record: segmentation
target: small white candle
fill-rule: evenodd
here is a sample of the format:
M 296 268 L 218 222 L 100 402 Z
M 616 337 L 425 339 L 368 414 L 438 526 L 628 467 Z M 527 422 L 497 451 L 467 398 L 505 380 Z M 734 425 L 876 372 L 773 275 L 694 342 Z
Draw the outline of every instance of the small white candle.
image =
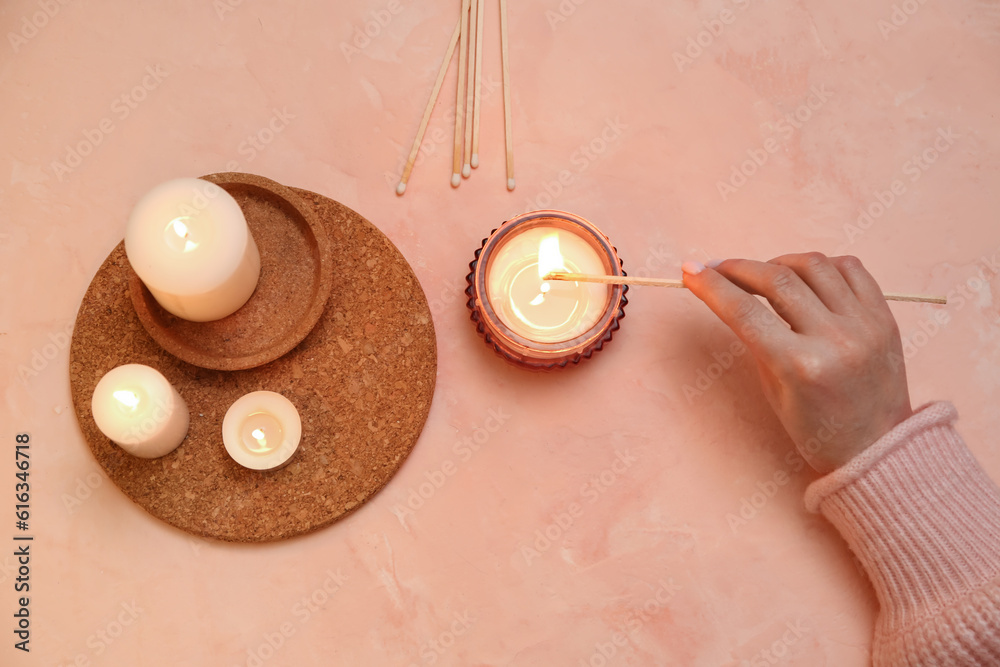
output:
M 98 382 L 92 397 L 92 415 L 102 433 L 132 455 L 143 458 L 158 458 L 174 450 L 186 436 L 189 425 L 189 412 L 186 403 L 177 391 L 161 373 L 147 365 L 127 364 L 112 369 Z
M 257 391 L 245 395 L 233 403 L 225 415 L 222 428 L 226 450 L 235 461 L 244 467 L 255 470 L 270 470 L 280 468 L 288 463 L 298 447 L 301 436 L 301 422 L 297 409 L 289 400 L 280 394 L 268 391 Z
M 238 310 L 254 293 L 260 274 L 260 256 L 240 206 L 230 194 L 215 184 L 197 178 L 183 178 L 162 183 L 143 196 L 132 210 L 125 235 L 126 252 L 133 269 L 162 307 L 178 317 L 197 322 L 218 320 Z

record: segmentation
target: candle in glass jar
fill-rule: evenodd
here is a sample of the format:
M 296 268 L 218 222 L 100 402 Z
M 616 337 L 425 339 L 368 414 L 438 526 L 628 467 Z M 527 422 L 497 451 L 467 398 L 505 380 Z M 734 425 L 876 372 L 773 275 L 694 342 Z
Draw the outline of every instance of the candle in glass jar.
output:
M 224 445 L 232 458 L 242 466 L 256 470 L 270 470 L 280 468 L 288 463 L 298 447 L 301 436 L 301 421 L 295 406 L 286 398 L 280 394 L 268 391 L 257 391 L 245 395 L 233 403 L 225 415 L 222 428 Z
M 126 251 L 130 264 L 159 304 L 169 312 L 184 319 L 201 322 L 221 319 L 238 310 L 254 293 L 260 274 L 260 255 L 241 208 L 235 199 L 218 185 L 197 178 L 182 178 L 160 184 L 141 198 L 131 212 L 125 237 Z
M 593 246 L 580 236 L 565 229 L 547 226 L 536 226 L 512 236 L 494 254 L 487 269 L 486 283 L 487 297 L 500 320 L 513 332 L 529 340 L 544 343 L 553 343 L 567 341 L 585 333 L 601 320 L 609 303 L 610 291 L 607 285 L 565 281 L 545 281 L 541 278 L 552 271 L 595 274 L 606 274 L 604 262 Z
M 112 369 L 98 382 L 92 397 L 92 414 L 99 429 L 110 439 L 132 455 L 143 458 L 155 458 L 163 456 L 174 450 L 186 436 L 189 425 L 189 413 L 186 403 L 177 391 L 161 373 L 147 365 L 127 364 Z

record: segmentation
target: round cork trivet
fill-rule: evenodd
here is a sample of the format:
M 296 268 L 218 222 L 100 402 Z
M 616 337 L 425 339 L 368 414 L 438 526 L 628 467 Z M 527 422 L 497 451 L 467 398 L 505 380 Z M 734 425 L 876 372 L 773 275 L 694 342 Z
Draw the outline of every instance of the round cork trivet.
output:
M 310 206 L 290 189 L 274 181 L 254 174 L 221 173 L 201 177 L 221 187 L 238 202 L 260 254 L 261 272 L 255 291 L 243 306 L 226 318 L 205 322 L 194 322 L 177 317 L 162 307 L 134 271 L 129 267 L 129 285 L 132 302 L 141 324 L 160 346 L 186 362 L 216 370 L 241 370 L 265 364 L 285 354 L 305 338 L 321 316 L 331 291 L 333 257 L 330 253 L 328 235 Z
M 306 190 L 294 189 L 326 226 L 335 265 L 332 294 L 322 317 L 309 335 L 289 353 L 266 365 L 239 371 L 211 370 L 185 363 L 159 347 L 139 322 L 128 293 L 128 265 L 122 242 L 111 252 L 88 288 L 77 317 L 70 352 L 70 378 L 75 411 L 87 443 L 110 479 L 130 498 L 153 515 L 181 529 L 200 536 L 239 542 L 277 541 L 324 527 L 355 510 L 386 484 L 415 445 L 429 411 L 436 378 L 436 339 L 427 300 L 410 266 L 390 241 L 364 218 L 339 203 Z M 176 451 L 158 459 L 139 459 L 128 454 L 97 430 L 89 405 L 98 380 L 108 371 L 124 363 L 144 363 L 162 372 L 186 400 L 191 417 L 189 434 Z M 226 409 L 241 395 L 259 390 L 275 391 L 293 401 L 302 419 L 302 443 L 288 467 L 261 473 L 244 468 L 228 457 L 220 434 Z

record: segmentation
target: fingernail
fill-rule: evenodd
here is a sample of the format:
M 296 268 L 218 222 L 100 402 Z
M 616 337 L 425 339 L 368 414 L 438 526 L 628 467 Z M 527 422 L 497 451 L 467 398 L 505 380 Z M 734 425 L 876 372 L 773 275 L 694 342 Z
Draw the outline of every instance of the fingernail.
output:
M 724 260 L 720 259 L 713 259 L 709 260 L 705 263 L 707 267 L 711 268 L 715 268 L 719 266 Z
M 687 261 L 682 264 L 682 271 L 687 274 L 696 275 L 703 271 L 705 267 L 701 262 L 695 261 Z

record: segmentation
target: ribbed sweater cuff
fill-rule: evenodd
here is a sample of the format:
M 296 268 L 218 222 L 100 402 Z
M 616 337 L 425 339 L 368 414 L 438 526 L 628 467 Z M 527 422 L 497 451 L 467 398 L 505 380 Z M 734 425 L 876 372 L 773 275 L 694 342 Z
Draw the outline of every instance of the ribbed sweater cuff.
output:
M 1000 559 L 1000 490 L 978 464 L 952 425 L 958 414 L 949 402 L 929 403 L 842 467 L 811 484 L 806 493 L 806 506 L 812 511 L 819 511 L 839 530 L 868 573 L 881 603 L 883 629 L 897 632 L 956 603 L 997 576 Z

